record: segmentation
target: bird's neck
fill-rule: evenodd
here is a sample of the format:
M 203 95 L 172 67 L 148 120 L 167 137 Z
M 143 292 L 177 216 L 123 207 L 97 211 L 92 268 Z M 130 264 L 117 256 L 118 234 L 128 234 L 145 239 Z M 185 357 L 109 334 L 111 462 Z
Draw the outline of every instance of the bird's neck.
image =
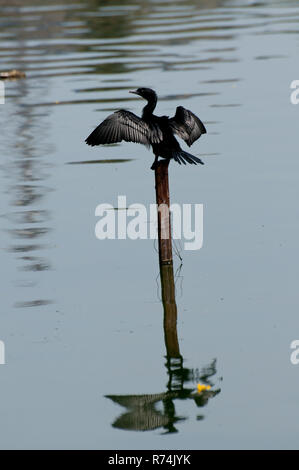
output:
M 152 115 L 157 103 L 157 98 L 152 98 L 154 99 L 149 100 L 147 104 L 143 109 L 142 116 L 142 118 L 146 118 L 151 116 Z

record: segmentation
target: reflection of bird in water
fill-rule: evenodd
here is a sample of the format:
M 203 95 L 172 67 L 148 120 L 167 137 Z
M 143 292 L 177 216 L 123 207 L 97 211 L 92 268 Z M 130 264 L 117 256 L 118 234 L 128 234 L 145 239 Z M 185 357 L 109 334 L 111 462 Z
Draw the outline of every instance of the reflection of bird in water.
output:
M 107 395 L 111 400 L 128 409 L 128 412 L 119 416 L 113 424 L 113 427 L 128 430 L 143 431 L 152 430 L 163 427 L 166 428 L 173 428 L 174 423 L 180 420 L 186 419 L 172 416 L 155 408 L 156 404 L 162 401 L 176 398 L 177 393 L 159 393 L 161 394 L 143 395 L 126 395 L 128 396 Z
M 185 420 L 187 418 L 177 416 L 175 411 L 174 402 L 177 399 L 193 399 L 198 407 L 202 407 L 206 405 L 210 399 L 220 393 L 220 389 L 213 391 L 205 391 L 201 393 L 194 393 L 192 389 L 181 389 L 183 390 L 171 391 L 157 394 L 147 395 L 106 395 L 106 397 L 126 408 L 128 411 L 117 418 L 112 426 L 121 429 L 140 431 L 153 430 L 162 427 L 170 432 L 177 432 L 174 424 L 179 421 Z M 164 411 L 157 410 L 156 406 L 160 401 L 163 405 Z
M 155 108 L 157 103 L 157 96 L 154 90 L 147 88 L 139 88 L 135 91 L 130 92 L 140 96 L 147 101 L 147 105 L 144 107 L 141 118 L 126 110 L 120 110 L 109 116 L 86 138 L 86 144 L 93 146 L 103 144 L 109 144 L 123 141 L 140 143 L 152 148 L 153 152 L 155 156 L 155 160 L 151 168 L 155 169 L 159 157 L 167 159 L 173 159 L 180 164 L 187 162 L 191 164 L 203 163 L 199 158 L 188 153 L 182 150 L 174 135 L 175 133 L 186 142 L 190 147 L 202 134 L 206 133 L 205 127 L 199 118 L 190 111 L 181 106 L 177 107 L 175 116 L 171 118 L 167 116 L 157 116 L 153 114 Z

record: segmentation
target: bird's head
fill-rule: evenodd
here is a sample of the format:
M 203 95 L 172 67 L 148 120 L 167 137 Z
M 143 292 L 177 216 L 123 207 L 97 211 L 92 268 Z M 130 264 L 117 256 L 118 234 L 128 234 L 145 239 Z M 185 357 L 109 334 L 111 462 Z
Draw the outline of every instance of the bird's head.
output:
M 129 92 L 138 95 L 148 101 L 155 100 L 157 100 L 157 96 L 154 90 L 153 90 L 149 88 L 138 88 L 137 90 L 131 91 Z

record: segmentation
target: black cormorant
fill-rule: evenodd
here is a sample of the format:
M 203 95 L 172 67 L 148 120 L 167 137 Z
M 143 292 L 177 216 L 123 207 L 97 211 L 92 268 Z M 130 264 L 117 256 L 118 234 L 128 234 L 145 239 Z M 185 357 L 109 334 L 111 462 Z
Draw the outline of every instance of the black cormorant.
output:
M 147 88 L 138 88 L 137 90 L 129 92 L 139 95 L 148 102 L 144 108 L 142 114 L 142 118 L 127 110 L 120 110 L 110 115 L 100 124 L 96 128 L 87 138 L 85 142 L 89 145 L 93 146 L 103 144 L 110 144 L 123 141 L 139 143 L 152 147 L 155 158 L 154 162 L 151 168 L 155 169 L 159 156 L 165 159 L 170 159 L 172 158 L 180 164 L 187 162 L 191 164 L 203 163 L 199 158 L 188 153 L 182 150 L 174 135 L 175 133 L 186 142 L 189 147 L 203 134 L 206 133 L 206 128 L 198 117 L 190 111 L 181 106 L 177 107 L 175 116 L 171 118 L 167 116 L 157 116 L 153 114 L 155 108 L 157 103 L 157 96 L 154 90 Z

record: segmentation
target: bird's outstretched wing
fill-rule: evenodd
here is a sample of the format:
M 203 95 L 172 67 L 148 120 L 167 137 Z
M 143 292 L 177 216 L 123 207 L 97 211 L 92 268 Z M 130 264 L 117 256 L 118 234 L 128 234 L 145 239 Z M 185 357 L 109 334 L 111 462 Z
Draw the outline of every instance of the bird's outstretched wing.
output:
M 163 138 L 162 130 L 155 124 L 149 124 L 144 121 L 133 113 L 126 110 L 120 110 L 110 115 L 89 135 L 85 141 L 87 144 L 93 146 L 103 144 L 108 144 L 120 142 L 123 140 L 130 142 L 140 143 L 148 146 L 148 145 L 161 142 Z
M 203 134 L 207 132 L 205 126 L 197 116 L 190 111 L 181 106 L 177 107 L 175 116 L 169 120 L 170 125 L 173 131 L 186 142 L 189 147 Z

